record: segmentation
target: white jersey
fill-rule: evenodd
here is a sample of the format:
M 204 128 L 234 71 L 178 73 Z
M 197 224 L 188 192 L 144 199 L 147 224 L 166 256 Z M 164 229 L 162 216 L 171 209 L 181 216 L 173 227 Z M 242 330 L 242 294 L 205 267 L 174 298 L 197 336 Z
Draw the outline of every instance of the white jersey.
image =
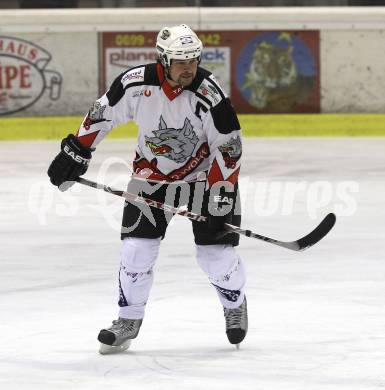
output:
M 189 182 L 196 181 L 200 172 L 206 172 L 209 186 L 218 181 L 226 180 L 235 183 L 239 172 L 241 153 L 241 138 L 239 122 L 229 99 L 220 87 L 211 73 L 200 67 L 192 84 L 185 88 L 178 87 L 172 88 L 165 78 L 162 65 L 154 63 L 130 69 L 119 76 L 112 84 L 108 92 L 96 101 L 85 118 L 77 134 L 78 138 L 84 145 L 94 148 L 114 127 L 132 120 L 138 125 L 138 133 L 136 155 L 133 164 L 134 171 L 138 173 L 143 169 L 150 168 L 153 173 L 153 178 L 169 181 L 185 180 Z

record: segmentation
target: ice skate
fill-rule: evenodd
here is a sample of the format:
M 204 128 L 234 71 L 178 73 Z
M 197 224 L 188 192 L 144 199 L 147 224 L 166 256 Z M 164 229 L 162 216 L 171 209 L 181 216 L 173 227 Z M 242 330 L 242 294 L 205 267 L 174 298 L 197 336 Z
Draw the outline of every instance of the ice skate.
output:
M 232 309 L 224 308 L 224 313 L 226 324 L 226 332 L 228 339 L 231 344 L 235 344 L 238 350 L 240 344 L 246 336 L 248 328 L 247 303 L 245 296 L 243 303 L 237 308 Z
M 142 323 L 142 319 L 131 319 L 119 318 L 118 320 L 114 320 L 111 327 L 107 329 L 102 329 L 98 336 L 98 340 L 101 342 L 99 352 L 101 354 L 108 354 L 121 352 L 127 350 L 131 344 L 131 340 L 137 336 Z

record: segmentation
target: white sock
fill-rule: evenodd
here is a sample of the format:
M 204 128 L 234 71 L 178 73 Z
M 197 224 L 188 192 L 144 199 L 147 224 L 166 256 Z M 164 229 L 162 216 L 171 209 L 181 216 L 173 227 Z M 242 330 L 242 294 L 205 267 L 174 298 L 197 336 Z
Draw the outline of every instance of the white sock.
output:
M 152 239 L 129 237 L 124 239 L 121 251 L 121 261 L 119 275 L 119 289 L 120 295 L 119 304 L 120 308 L 119 312 L 119 316 L 123 318 L 140 319 L 144 317 L 145 306 L 147 302 L 153 281 L 153 267 L 157 258 L 161 239 Z

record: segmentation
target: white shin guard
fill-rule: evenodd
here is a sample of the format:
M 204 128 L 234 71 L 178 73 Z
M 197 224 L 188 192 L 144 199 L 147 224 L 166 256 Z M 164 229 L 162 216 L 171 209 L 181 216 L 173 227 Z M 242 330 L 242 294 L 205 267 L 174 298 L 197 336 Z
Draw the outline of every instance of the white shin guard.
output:
M 234 308 L 238 307 L 242 304 L 244 297 L 244 287 L 246 279 L 244 267 L 241 259 L 232 245 L 196 245 L 196 255 L 197 261 L 202 270 L 208 275 L 210 281 L 216 289 L 220 300 L 223 306 L 227 308 Z
M 120 307 L 119 316 L 123 318 L 140 319 L 144 317 L 145 306 L 147 302 L 152 284 L 153 280 L 153 273 L 152 269 L 155 263 L 158 254 L 161 238 L 151 239 L 130 237 L 124 239 L 121 251 L 121 259 L 119 275 L 119 305 Z

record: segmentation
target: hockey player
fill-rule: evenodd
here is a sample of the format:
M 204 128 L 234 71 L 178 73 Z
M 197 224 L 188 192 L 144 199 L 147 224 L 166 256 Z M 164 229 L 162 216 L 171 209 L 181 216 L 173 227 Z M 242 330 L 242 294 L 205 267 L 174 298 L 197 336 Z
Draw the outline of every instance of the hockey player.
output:
M 157 62 L 132 68 L 118 76 L 107 92 L 93 104 L 76 135 L 70 134 L 61 141 L 61 150 L 49 167 L 48 174 L 52 183 L 64 191 L 75 180 L 86 172 L 92 153 L 97 145 L 111 129 L 132 119 L 138 126 L 137 148 L 133 166 L 135 173 L 147 172 L 146 191 L 138 189 L 138 181 L 134 176 L 129 185 L 129 191 L 142 191 L 143 196 L 165 203 L 176 203 L 178 196 L 170 199 L 166 196 L 171 192 L 174 196 L 176 183 L 185 182 L 190 193 L 185 200 L 189 209 L 207 216 L 208 223 L 192 221 L 198 263 L 216 289 L 224 310 L 228 341 L 238 346 L 247 333 L 247 306 L 244 292 L 245 278 L 244 266 L 234 247 L 239 244 L 239 236 L 234 233 L 227 234 L 223 225 L 227 222 L 240 226 L 240 215 L 236 213 L 237 193 L 237 180 L 240 168 L 241 148 L 241 138 L 239 122 L 230 101 L 211 73 L 199 66 L 202 50 L 202 43 L 194 32 L 185 24 L 163 28 L 157 36 L 156 47 L 159 58 Z M 101 354 L 125 350 L 138 334 L 143 318 L 153 279 L 153 268 L 161 241 L 165 235 L 169 218 L 164 211 L 154 209 L 151 215 L 146 214 L 138 205 L 126 202 L 124 209 L 121 234 L 122 244 L 119 278 L 119 318 L 113 322 L 111 327 L 101 330 L 98 336 Z M 200 210 L 195 209 L 197 204 L 203 205 Z M 202 171 L 205 181 L 202 187 Z

